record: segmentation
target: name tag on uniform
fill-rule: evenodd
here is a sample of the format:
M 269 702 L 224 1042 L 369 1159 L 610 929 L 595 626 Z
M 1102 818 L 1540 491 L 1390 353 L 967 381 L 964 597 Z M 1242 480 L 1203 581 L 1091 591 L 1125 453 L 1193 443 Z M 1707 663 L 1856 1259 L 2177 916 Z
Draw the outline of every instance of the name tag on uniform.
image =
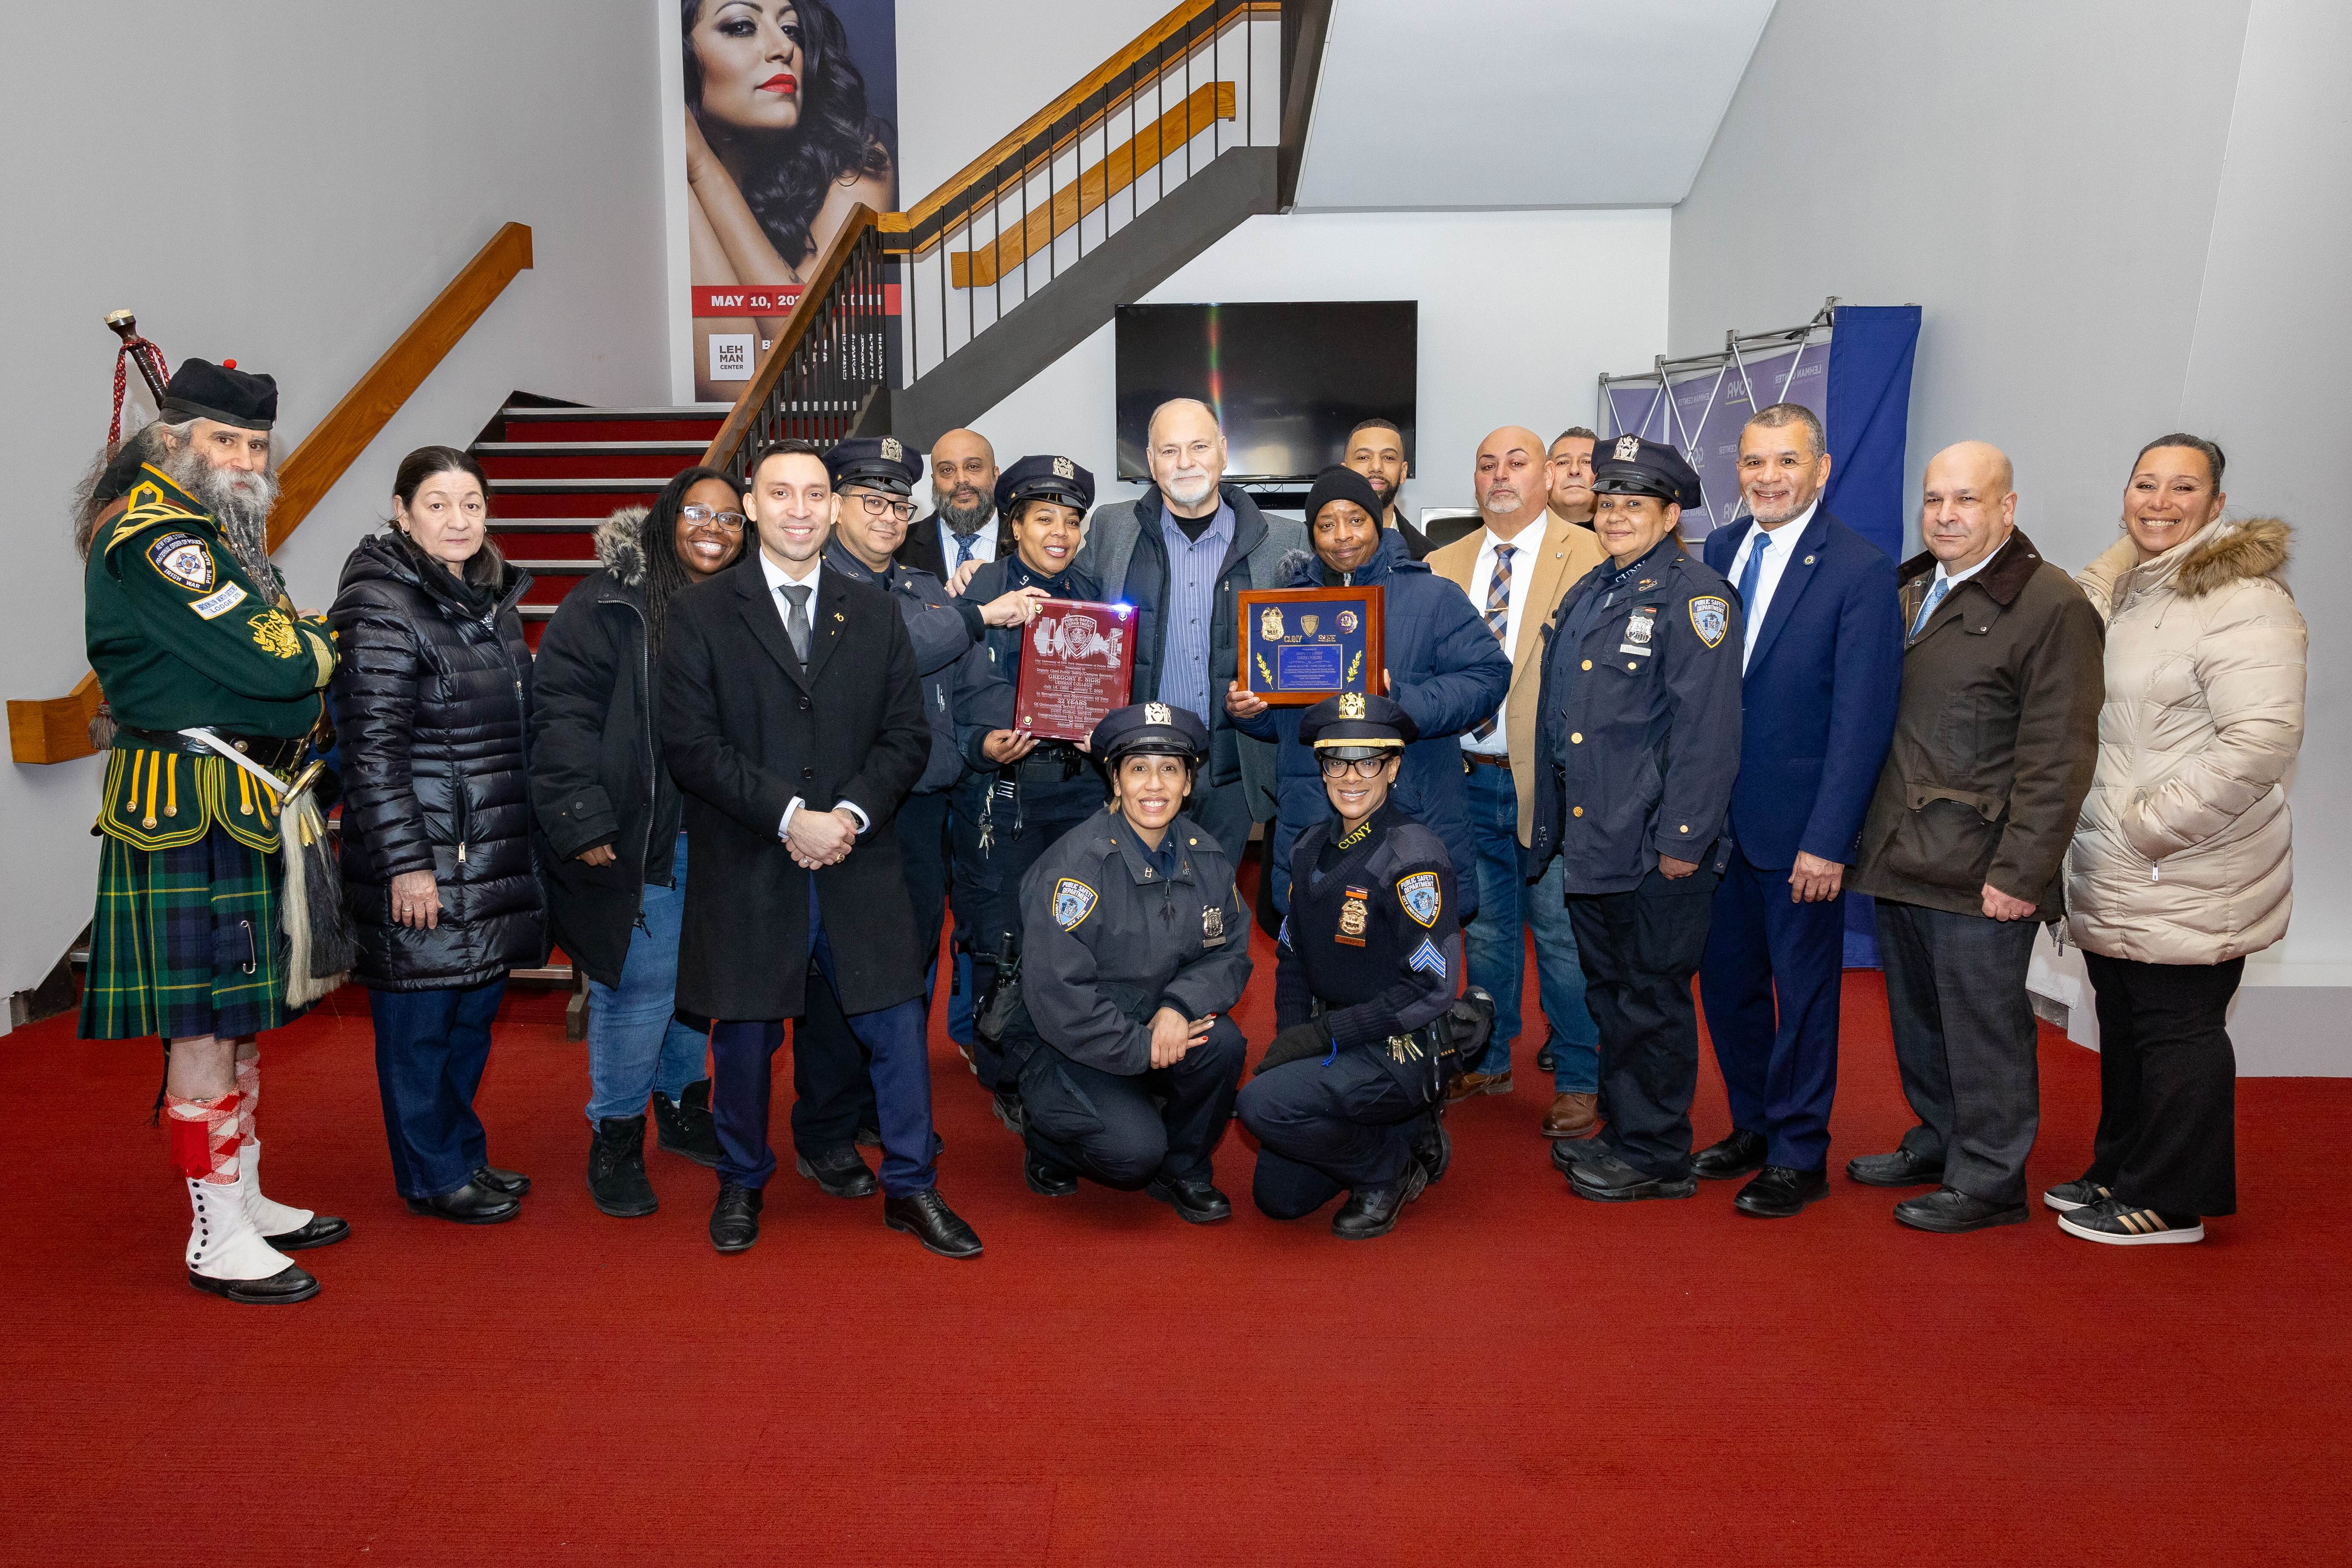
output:
M 1652 651 L 1651 646 L 1657 610 L 1654 606 L 1644 606 L 1635 610 L 1627 623 L 1623 641 L 1617 651 L 1622 654 L 1646 656 Z
M 1366 945 L 1366 932 L 1368 929 L 1370 889 L 1349 885 L 1346 890 L 1334 939 L 1337 942 L 1360 948 Z
M 1204 906 L 1202 913 L 1202 944 L 1204 948 L 1221 946 L 1226 939 L 1223 910 L 1220 906 Z

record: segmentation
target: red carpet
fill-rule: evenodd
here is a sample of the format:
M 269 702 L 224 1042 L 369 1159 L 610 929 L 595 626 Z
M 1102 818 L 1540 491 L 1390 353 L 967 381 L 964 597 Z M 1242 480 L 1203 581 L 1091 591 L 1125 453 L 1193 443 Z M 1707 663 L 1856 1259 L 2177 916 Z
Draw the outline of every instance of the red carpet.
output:
M 1896 1227 L 1887 1194 L 1834 1178 L 1832 1198 L 1789 1223 L 1738 1217 L 1722 1184 L 1689 1201 L 1605 1208 L 1569 1197 L 1533 1128 L 1546 1103 L 1522 1040 L 1519 1091 L 1456 1112 L 1454 1168 L 1383 1242 L 1338 1243 L 1322 1218 L 1279 1226 L 1247 1206 L 1251 1152 L 1236 1128 L 1218 1161 L 1237 1219 L 1202 1232 L 1138 1194 L 1037 1200 L 952 1047 L 935 1043 L 945 1190 L 988 1243 L 979 1263 L 937 1260 L 881 1226 L 877 1203 L 829 1200 L 783 1169 L 752 1253 L 719 1258 L 704 1238 L 712 1175 L 664 1154 L 650 1157 L 663 1210 L 641 1222 L 601 1217 L 584 1193 L 583 1050 L 563 1043 L 554 997 L 518 995 L 481 1096 L 494 1158 L 537 1179 L 521 1221 L 476 1230 L 409 1215 L 390 1190 L 362 994 L 269 1041 L 264 1127 L 272 1193 L 349 1217 L 354 1238 L 305 1258 L 325 1289 L 297 1309 L 238 1309 L 190 1291 L 179 1264 L 187 1215 L 146 1110 L 159 1065 L 148 1047 L 77 1044 L 69 1017 L 18 1032 L 0 1050 L 25 1179 L 12 1184 L 2 1558 L 10 1563 L 2087 1563 L 2347 1562 L 2352 1245 L 2339 1202 L 2352 1081 L 2251 1080 L 2241 1087 L 2242 1207 L 2201 1246 L 2122 1250 L 2064 1239 L 2051 1222 L 1948 1239 Z M 1876 975 L 1850 974 L 1835 1160 L 1891 1146 L 1905 1126 Z M 2095 1058 L 2045 1032 L 2038 1185 L 2079 1173 L 2096 1115 Z M 1701 1141 L 1727 1130 L 1711 1059 L 1701 1073 Z M 1241 1019 L 1263 1041 L 1270 984 Z

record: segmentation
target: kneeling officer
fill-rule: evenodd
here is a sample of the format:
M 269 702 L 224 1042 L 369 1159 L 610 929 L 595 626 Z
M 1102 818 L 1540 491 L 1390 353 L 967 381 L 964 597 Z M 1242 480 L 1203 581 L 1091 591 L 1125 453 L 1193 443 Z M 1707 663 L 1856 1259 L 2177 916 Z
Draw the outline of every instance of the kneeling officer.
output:
M 1004 1035 L 1005 1065 L 1025 1105 L 1026 1184 L 1045 1196 L 1071 1194 L 1080 1174 L 1123 1191 L 1141 1187 L 1196 1225 L 1229 1218 L 1231 1203 L 1213 1184 L 1212 1155 L 1231 1120 L 1246 1041 L 1226 1013 L 1238 1003 L 1249 977 L 1248 927 L 1228 854 L 1182 810 L 1210 739 L 1199 717 L 1181 707 L 1151 701 L 1115 710 L 1094 729 L 1089 748 L 1108 771 L 1116 812 L 1097 814 L 1055 841 L 1022 881 L 1022 1002 Z
M 1254 1200 L 1272 1218 L 1300 1218 L 1348 1190 L 1331 1229 L 1343 1239 L 1371 1238 L 1393 1229 L 1402 1208 L 1444 1171 L 1447 1140 L 1437 1121 L 1448 1066 L 1459 1061 L 1444 1037 L 1462 964 L 1454 870 L 1442 839 L 1390 803 L 1390 791 L 1418 726 L 1400 704 L 1384 697 L 1349 693 L 1324 700 L 1307 711 L 1298 734 L 1315 752 L 1334 816 L 1302 831 L 1292 858 L 1289 910 L 1279 938 L 1276 1004 L 1280 1033 L 1238 1101 L 1238 1115 L 1261 1142 Z

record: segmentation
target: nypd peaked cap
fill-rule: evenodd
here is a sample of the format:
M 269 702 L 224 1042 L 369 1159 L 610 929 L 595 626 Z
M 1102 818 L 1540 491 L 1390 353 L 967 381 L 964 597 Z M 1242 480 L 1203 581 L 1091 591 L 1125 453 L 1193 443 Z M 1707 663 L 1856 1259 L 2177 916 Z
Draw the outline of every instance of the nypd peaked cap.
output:
M 1065 456 L 1025 456 L 1003 470 L 996 486 L 993 498 L 999 515 L 1009 517 L 1018 502 L 1044 499 L 1072 506 L 1083 512 L 1091 509 L 1096 492 L 1094 477 L 1089 471 Z
M 899 496 L 908 495 L 921 473 L 919 459 L 910 456 L 897 437 L 854 437 L 835 443 L 824 455 L 832 485 L 836 489 L 854 484 Z
M 1401 704 L 1383 695 L 1347 692 L 1321 700 L 1309 708 L 1300 721 L 1300 741 L 1318 750 L 1344 758 L 1370 756 L 1402 748 L 1419 738 L 1418 725 Z
M 1129 754 L 1173 755 L 1197 761 L 1205 756 L 1209 747 L 1209 732 L 1198 715 L 1180 705 L 1151 701 L 1117 708 L 1098 722 L 1090 736 L 1089 748 L 1094 755 L 1111 764 Z
M 1699 477 L 1674 447 L 1628 434 L 1595 443 L 1591 488 L 1598 494 L 1644 495 L 1676 503 L 1689 510 L 1704 503 Z

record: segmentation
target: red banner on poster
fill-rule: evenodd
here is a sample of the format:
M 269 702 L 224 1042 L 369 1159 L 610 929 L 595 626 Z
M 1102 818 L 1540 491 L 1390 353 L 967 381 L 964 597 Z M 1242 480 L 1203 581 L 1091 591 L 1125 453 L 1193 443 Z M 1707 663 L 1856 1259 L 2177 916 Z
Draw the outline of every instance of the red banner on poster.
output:
M 692 285 L 691 315 L 697 318 L 786 315 L 803 289 L 798 284 L 768 289 L 750 289 L 738 285 L 716 286 Z M 882 302 L 884 313 L 894 316 L 899 314 L 901 288 L 897 282 L 884 285 Z

